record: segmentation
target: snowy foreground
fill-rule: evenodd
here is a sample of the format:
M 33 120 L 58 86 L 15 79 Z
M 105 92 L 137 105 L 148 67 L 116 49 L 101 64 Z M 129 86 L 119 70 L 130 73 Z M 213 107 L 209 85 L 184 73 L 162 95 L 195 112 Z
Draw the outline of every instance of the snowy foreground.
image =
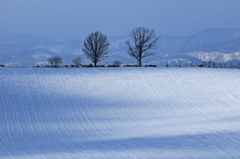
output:
M 234 69 L 188 68 L 94 68 L 70 69 L 64 68 L 60 69 L 48 68 L 0 68 L 0 159 L 10 158 L 23 159 L 72 159 L 104 158 L 109 159 L 147 159 L 170 158 L 174 159 L 181 158 L 185 159 L 192 158 L 215 159 L 240 158 L 240 70 Z

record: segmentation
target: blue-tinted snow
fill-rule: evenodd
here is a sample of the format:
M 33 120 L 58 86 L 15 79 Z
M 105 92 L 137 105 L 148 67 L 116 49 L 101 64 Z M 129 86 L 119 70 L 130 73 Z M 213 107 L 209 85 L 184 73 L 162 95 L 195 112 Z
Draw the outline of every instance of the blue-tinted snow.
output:
M 6 159 L 57 158 L 107 158 L 145 158 L 205 158 L 215 159 L 224 158 L 240 158 L 240 125 L 240 72 L 236 69 L 187 68 L 73 68 L 0 68 L 0 159 Z

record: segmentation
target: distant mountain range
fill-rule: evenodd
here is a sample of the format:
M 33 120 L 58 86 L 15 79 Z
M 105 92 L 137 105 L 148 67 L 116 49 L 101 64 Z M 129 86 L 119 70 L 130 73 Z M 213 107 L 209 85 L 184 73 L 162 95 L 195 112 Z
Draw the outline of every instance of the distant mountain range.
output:
M 211 29 L 189 36 L 183 36 L 179 37 L 175 36 L 162 36 L 159 40 L 155 56 L 150 57 L 143 60 L 143 63 L 154 64 L 161 66 L 168 64 L 191 62 L 200 63 L 205 60 L 211 60 L 217 62 L 227 62 L 240 63 L 240 31 L 239 27 L 234 29 Z M 0 64 L 4 64 L 10 66 L 33 66 L 37 64 L 42 65 L 47 64 L 47 58 L 53 56 L 62 56 L 64 64 L 71 64 L 71 60 L 78 55 L 82 55 L 85 64 L 90 63 L 81 50 L 83 46 L 83 40 L 70 40 L 62 42 L 56 42 L 36 36 L 22 35 L 11 35 L 7 36 L 0 36 Z M 127 51 L 127 47 L 124 41 L 130 39 L 130 36 L 122 36 L 120 37 L 108 38 L 110 43 L 109 52 L 109 56 L 99 63 L 104 64 L 111 63 L 117 59 L 125 64 L 131 64 L 136 63 L 135 59 L 130 58 L 126 52 Z

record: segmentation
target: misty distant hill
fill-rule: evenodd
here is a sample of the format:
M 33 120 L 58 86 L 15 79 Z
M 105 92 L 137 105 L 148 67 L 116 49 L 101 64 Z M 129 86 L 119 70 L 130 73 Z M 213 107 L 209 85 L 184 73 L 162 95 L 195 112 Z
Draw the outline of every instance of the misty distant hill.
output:
M 235 38 L 237 39 L 232 39 L 228 41 L 225 41 L 217 43 L 213 43 L 202 45 L 197 46 L 189 48 L 187 48 L 180 50 L 174 51 L 180 53 L 181 52 L 183 53 L 195 51 L 213 52 L 217 51 L 223 53 L 229 53 L 236 52 L 240 52 L 240 38 Z
M 169 52 L 173 52 L 177 53 L 187 51 L 209 51 L 206 49 L 210 49 L 211 51 L 215 51 L 218 49 L 219 45 L 214 45 L 217 44 L 223 44 L 228 43 L 229 47 L 225 48 L 225 49 L 230 51 L 231 53 L 232 48 L 229 44 L 232 42 L 235 43 L 234 39 L 240 38 L 240 29 L 236 28 L 237 29 L 212 29 L 200 32 L 196 34 L 189 36 L 176 37 L 174 36 L 162 36 L 159 41 L 159 52 L 164 53 Z
M 199 63 L 204 60 L 212 60 L 217 62 L 240 61 L 240 31 L 239 27 L 234 29 L 212 29 L 200 32 L 196 34 L 188 36 L 162 36 L 159 40 L 156 52 L 158 53 L 154 56 L 144 59 L 143 63 L 162 65 L 169 63 L 183 63 L 187 61 L 191 61 Z M 55 42 L 42 37 L 26 35 L 10 35 L 8 36 L 0 36 L 0 63 L 7 64 L 5 65 L 32 66 L 38 64 L 45 65 L 48 57 L 55 56 L 59 56 L 63 57 L 63 62 L 66 64 L 71 64 L 71 60 L 78 55 L 82 55 L 85 64 L 90 63 L 85 57 L 81 50 L 83 46 L 83 40 L 69 40 L 62 42 Z M 106 59 L 100 62 L 103 64 L 111 63 L 115 60 L 118 59 L 124 63 L 136 63 L 136 60 L 130 58 L 126 52 L 127 50 L 127 45 L 123 42 L 131 38 L 128 36 L 122 36 L 120 37 L 109 37 L 108 39 L 110 43 L 109 52 L 109 57 L 105 58 Z

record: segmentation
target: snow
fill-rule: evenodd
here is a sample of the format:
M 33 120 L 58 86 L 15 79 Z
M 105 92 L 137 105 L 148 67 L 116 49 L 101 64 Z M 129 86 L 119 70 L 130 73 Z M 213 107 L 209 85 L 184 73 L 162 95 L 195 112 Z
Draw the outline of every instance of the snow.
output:
M 51 45 L 41 44 L 33 48 L 36 49 L 46 49 L 52 52 L 60 54 L 64 48 L 66 48 L 69 44 L 69 42 L 64 42 L 66 43 L 55 45 Z
M 218 51 L 212 52 L 208 52 L 196 51 L 192 51 L 194 52 L 190 52 L 186 54 L 193 57 L 195 57 L 202 60 L 203 61 L 208 61 L 223 62 L 227 62 L 233 60 L 240 60 L 240 52 L 225 53 L 217 52 Z
M 187 159 L 192 158 L 215 159 L 240 158 L 240 125 L 240 73 L 238 69 L 187 68 L 0 68 L 0 159 L 41 159 L 76 158 L 93 159 L 98 158 L 113 159 L 137 159 L 170 158 L 174 159 L 181 158 Z

